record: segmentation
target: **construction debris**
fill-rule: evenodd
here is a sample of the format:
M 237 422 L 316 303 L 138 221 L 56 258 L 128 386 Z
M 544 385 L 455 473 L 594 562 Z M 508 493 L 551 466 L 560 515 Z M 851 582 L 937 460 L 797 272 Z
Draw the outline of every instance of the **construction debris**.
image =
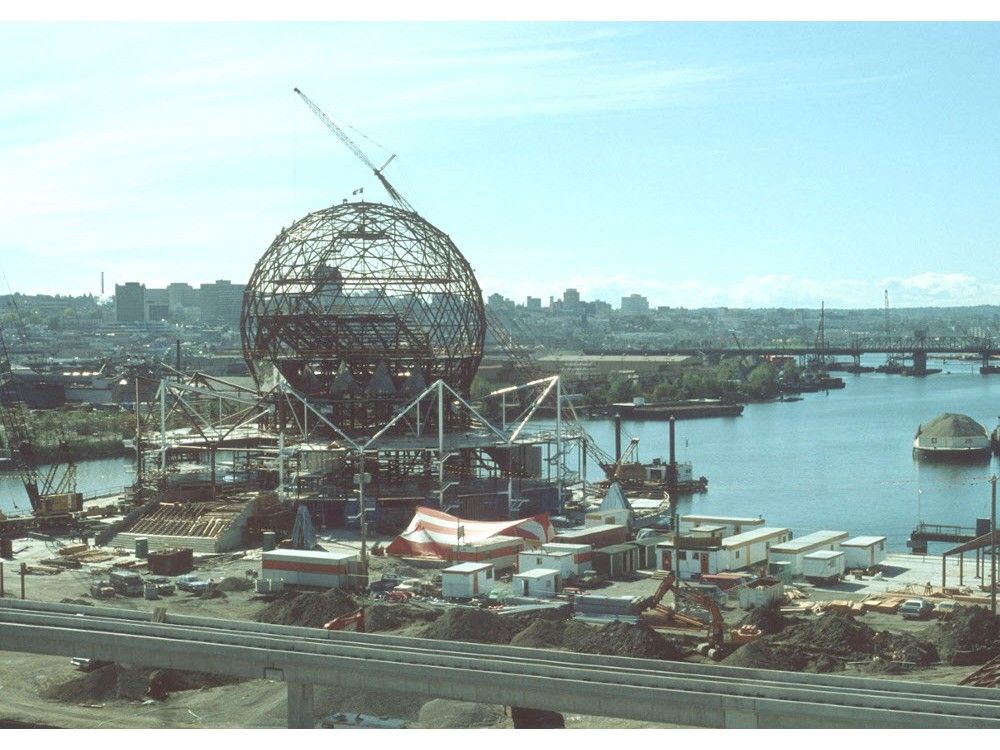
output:
M 356 611 L 360 606 L 360 601 L 344 591 L 337 589 L 331 589 L 322 593 L 299 593 L 291 591 L 282 594 L 257 614 L 256 621 L 276 624 L 320 628 L 332 619 Z

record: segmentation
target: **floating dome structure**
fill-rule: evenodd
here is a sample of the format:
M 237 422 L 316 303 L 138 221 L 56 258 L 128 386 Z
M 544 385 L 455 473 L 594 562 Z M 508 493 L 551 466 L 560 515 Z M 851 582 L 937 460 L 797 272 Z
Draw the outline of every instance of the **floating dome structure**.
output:
M 415 213 L 375 202 L 342 203 L 306 216 L 280 232 L 254 268 L 245 293 L 241 321 L 243 353 L 251 372 L 259 383 L 273 365 L 295 389 L 312 398 L 337 400 L 365 398 L 390 404 L 439 379 L 466 396 L 482 356 L 486 322 L 481 290 L 470 266 L 449 237 Z
M 915 454 L 921 458 L 952 460 L 973 460 L 988 459 L 991 453 L 991 443 L 986 428 L 968 416 L 960 414 L 945 413 L 918 427 L 913 444 Z

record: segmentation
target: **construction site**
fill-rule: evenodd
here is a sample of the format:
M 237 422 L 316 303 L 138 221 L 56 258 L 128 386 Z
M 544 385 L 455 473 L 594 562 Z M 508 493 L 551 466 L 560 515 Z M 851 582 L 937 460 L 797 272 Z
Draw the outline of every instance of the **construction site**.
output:
M 240 333 L 251 382 L 170 367 L 132 376 L 151 396 L 135 406 L 136 484 L 119 497 L 89 500 L 76 491 L 72 461 L 41 471 L 0 331 L 0 416 L 32 512 L 0 520 L 0 606 L 0 624 L 18 601 L 65 605 L 84 618 L 110 607 L 167 625 L 172 615 L 305 628 L 324 634 L 361 633 L 712 666 L 995 687 L 1000 679 L 1000 628 L 983 585 L 992 535 L 940 562 L 941 584 L 931 585 L 939 564 L 914 555 L 885 555 L 884 538 L 823 531 L 799 539 L 759 518 L 678 515 L 676 496 L 706 489 L 675 461 L 671 420 L 669 458 L 648 466 L 636 460 L 636 440 L 605 452 L 586 432 L 560 376 L 542 376 L 500 321 L 487 312 L 473 269 L 446 233 L 424 220 L 323 110 L 295 89 L 314 114 L 373 171 L 393 203 L 345 202 L 315 212 L 280 230 L 256 264 L 245 291 Z M 291 693 L 271 671 L 255 679 L 112 659 L 9 651 L 0 662 L 0 725 L 139 727 L 563 727 L 669 726 L 588 712 L 569 713 L 380 689 L 345 691 L 317 686 L 292 724 Z M 488 342 L 506 351 L 520 382 L 472 397 L 472 385 Z M 588 461 L 602 466 L 604 481 L 587 482 Z M 976 551 L 975 573 L 964 571 L 965 552 Z M 909 618 L 910 601 L 928 603 Z

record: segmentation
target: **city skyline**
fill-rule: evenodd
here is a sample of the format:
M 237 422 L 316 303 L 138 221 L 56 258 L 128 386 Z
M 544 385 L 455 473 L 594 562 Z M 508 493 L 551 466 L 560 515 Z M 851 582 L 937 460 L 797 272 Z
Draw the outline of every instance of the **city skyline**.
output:
M 373 176 L 314 118 L 290 90 L 298 85 L 341 122 L 376 163 L 398 154 L 386 174 L 425 217 L 451 236 L 475 269 L 485 295 L 557 297 L 570 286 L 589 299 L 617 300 L 633 292 L 645 295 L 653 307 L 879 307 L 885 288 L 896 306 L 987 304 L 1000 298 L 1000 278 L 993 269 L 1000 223 L 992 188 L 1000 174 L 1000 84 L 984 72 L 996 67 L 998 33 L 995 24 L 359 24 L 345 23 L 125 25 L 4 25 L 1 60 L 23 72 L 0 90 L 5 135 L 0 217 L 8 231 L 0 247 L 4 292 L 96 294 L 104 270 L 107 290 L 128 280 L 164 287 L 181 267 L 205 282 L 225 278 L 241 284 L 277 232 L 311 211 L 339 202 L 361 187 L 367 200 L 387 200 Z

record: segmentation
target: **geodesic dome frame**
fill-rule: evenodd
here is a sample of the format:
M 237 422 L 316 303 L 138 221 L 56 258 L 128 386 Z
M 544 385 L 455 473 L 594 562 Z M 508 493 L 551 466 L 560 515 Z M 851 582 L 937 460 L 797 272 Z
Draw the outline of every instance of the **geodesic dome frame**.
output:
M 252 373 L 259 383 L 268 365 L 273 363 L 294 388 L 305 394 L 338 398 L 359 393 L 385 397 L 413 390 L 420 383 L 428 384 L 439 378 L 466 395 L 482 357 L 486 323 L 482 294 L 471 267 L 449 237 L 415 213 L 379 203 L 342 203 L 306 216 L 278 235 L 257 263 L 245 291 L 241 319 L 243 354 Z

